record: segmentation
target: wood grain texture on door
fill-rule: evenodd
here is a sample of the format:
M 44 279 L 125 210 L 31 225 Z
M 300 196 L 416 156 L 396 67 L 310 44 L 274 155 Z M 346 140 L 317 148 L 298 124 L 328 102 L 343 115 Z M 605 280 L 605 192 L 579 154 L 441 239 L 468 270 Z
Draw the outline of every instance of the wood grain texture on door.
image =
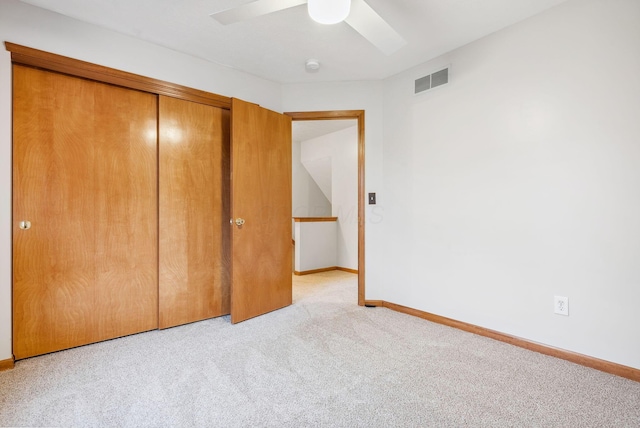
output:
M 164 328 L 222 315 L 229 313 L 229 202 L 228 184 L 229 178 L 229 112 L 223 109 L 168 97 L 159 96 L 159 259 L 159 327 Z
M 237 99 L 232 99 L 231 120 L 231 132 L 232 174 L 231 185 L 233 218 L 245 220 L 242 226 L 232 225 L 232 275 L 231 298 L 231 322 L 236 323 L 292 304 L 291 191 L 291 118 Z
M 13 323 L 14 355 L 18 359 L 157 328 L 157 103 L 154 95 L 22 66 L 13 65 L 13 275 Z M 20 221 L 30 221 L 31 229 L 20 229 Z

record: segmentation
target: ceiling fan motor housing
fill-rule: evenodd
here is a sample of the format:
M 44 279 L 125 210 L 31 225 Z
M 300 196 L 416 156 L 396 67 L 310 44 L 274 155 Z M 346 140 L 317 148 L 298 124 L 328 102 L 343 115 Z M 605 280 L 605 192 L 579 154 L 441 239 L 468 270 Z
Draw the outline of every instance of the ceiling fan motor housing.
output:
M 347 18 L 350 12 L 351 0 L 308 0 L 308 12 L 310 17 L 316 22 L 329 25 L 341 22 Z

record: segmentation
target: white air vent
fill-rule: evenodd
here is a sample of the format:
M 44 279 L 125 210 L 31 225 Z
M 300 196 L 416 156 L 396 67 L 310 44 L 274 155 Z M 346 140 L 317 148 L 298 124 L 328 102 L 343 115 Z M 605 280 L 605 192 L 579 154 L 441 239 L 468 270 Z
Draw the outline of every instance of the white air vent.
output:
M 414 94 L 418 94 L 448 83 L 449 81 L 449 68 L 447 68 L 437 71 L 429 75 L 420 78 L 415 80 Z

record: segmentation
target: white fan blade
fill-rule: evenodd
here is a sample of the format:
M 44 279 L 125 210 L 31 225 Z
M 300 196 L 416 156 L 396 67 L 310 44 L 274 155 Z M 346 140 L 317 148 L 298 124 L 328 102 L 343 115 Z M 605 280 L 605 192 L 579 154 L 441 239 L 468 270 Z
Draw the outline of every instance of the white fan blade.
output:
M 350 13 L 345 21 L 359 33 L 386 55 L 390 55 L 394 53 L 407 43 L 394 29 L 363 0 L 352 0 Z
M 226 25 L 250 19 L 303 4 L 307 3 L 307 0 L 257 0 L 234 8 L 223 11 L 210 14 L 210 16 L 222 24 Z

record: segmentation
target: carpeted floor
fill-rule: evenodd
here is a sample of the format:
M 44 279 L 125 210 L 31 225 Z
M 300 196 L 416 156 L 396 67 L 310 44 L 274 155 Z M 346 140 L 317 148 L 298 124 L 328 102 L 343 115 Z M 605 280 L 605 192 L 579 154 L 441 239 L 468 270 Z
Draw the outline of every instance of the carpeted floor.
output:
M 463 427 L 640 427 L 640 383 L 617 377 L 382 308 L 365 308 L 356 306 L 356 275 L 337 271 L 294 278 L 294 305 L 237 325 L 231 325 L 227 316 L 161 331 L 154 331 L 20 361 L 12 371 L 0 372 L 0 426 L 63 426 L 160 427 L 214 426 L 227 427 Z

